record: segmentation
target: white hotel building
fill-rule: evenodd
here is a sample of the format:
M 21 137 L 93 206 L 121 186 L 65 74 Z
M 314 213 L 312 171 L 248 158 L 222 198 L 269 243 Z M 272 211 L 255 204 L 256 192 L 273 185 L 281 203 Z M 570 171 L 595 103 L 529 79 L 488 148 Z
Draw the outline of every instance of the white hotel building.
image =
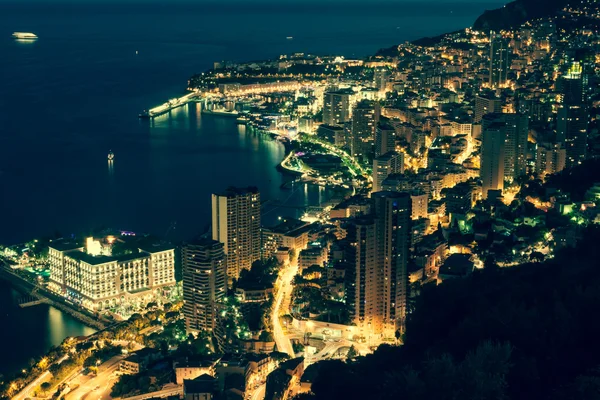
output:
M 99 311 L 113 307 L 125 302 L 138 302 L 143 305 L 154 300 L 156 289 L 175 284 L 174 263 L 174 248 L 139 249 L 139 253 L 120 256 L 94 255 L 87 253 L 83 246 L 61 243 L 50 245 L 49 250 L 50 272 L 50 289 L 65 297 L 66 299 L 93 311 Z

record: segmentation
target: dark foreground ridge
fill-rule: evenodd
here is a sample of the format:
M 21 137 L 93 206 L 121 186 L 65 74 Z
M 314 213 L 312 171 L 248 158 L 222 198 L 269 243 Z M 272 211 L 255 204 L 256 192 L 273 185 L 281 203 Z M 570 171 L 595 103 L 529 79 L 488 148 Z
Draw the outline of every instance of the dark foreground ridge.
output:
M 338 361 L 320 362 L 312 387 L 315 399 L 348 398 L 395 399 L 577 399 L 597 398 L 600 388 L 600 322 L 596 316 L 600 298 L 600 270 L 596 267 L 600 255 L 600 227 L 591 227 L 584 234 L 585 239 L 575 249 L 567 249 L 546 263 L 528 264 L 508 269 L 486 269 L 465 280 L 455 280 L 436 287 L 425 287 L 409 320 L 404 346 L 394 347 L 383 345 L 373 354 L 348 364 Z

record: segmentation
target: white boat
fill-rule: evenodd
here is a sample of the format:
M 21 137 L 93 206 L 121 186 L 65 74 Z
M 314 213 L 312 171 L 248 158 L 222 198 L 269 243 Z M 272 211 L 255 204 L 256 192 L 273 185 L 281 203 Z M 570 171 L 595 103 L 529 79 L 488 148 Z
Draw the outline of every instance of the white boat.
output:
M 38 36 L 33 33 L 27 32 L 14 32 L 12 35 L 12 37 L 16 39 L 27 40 L 34 40 L 38 38 Z

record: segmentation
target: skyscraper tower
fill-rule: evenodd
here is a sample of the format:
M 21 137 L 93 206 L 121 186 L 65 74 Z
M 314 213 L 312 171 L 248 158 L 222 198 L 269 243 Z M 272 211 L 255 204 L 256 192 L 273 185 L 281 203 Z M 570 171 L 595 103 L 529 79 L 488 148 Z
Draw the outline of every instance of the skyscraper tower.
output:
M 492 34 L 490 45 L 490 61 L 489 84 L 491 88 L 498 88 L 506 85 L 509 66 L 509 50 L 507 41 L 499 35 Z
M 480 177 L 482 181 L 482 194 L 484 199 L 488 199 L 488 192 L 491 190 L 503 191 L 504 187 L 505 144 L 506 140 L 506 123 L 491 118 L 497 114 L 488 114 L 483 120 L 483 124 L 481 154 Z
M 355 263 L 354 308 L 354 316 L 356 325 L 362 330 L 365 336 L 372 335 L 380 335 L 383 331 L 383 272 L 377 262 L 377 253 L 376 228 L 375 221 L 372 216 L 368 216 L 357 219 L 355 223 L 356 234 L 354 250 Z
M 371 146 L 375 139 L 375 130 L 380 118 L 379 104 L 372 101 L 364 100 L 358 103 L 357 103 L 353 111 L 351 135 L 351 152 L 352 156 L 367 155 L 371 150 Z
M 217 306 L 226 295 L 226 259 L 222 243 L 208 239 L 202 239 L 184 245 L 182 249 L 184 312 L 187 332 L 212 331 L 215 327 L 216 322 Z
M 409 193 L 389 192 L 379 192 L 373 194 L 373 206 L 376 228 L 376 251 L 377 267 L 382 270 L 381 291 L 383 331 L 383 336 L 390 338 L 395 336 L 397 332 L 403 333 L 405 328 L 406 310 L 408 291 L 408 267 L 410 240 L 411 207 L 412 201 Z
M 352 262 L 355 266 L 354 299 L 350 302 L 354 305 L 353 318 L 359 330 L 364 337 L 393 338 L 404 332 L 408 291 L 408 265 L 410 241 L 411 197 L 409 193 L 383 191 L 373 194 L 372 199 L 373 205 L 372 214 L 356 219 L 354 225 L 355 231 L 352 235 L 354 239 L 354 252 Z
M 260 259 L 261 243 L 261 232 L 260 195 L 256 187 L 240 188 L 232 187 L 221 193 L 212 194 L 212 239 L 224 243 L 224 250 L 227 257 L 227 274 L 230 279 L 237 279 L 242 269 L 250 269 L 253 262 Z
M 329 125 L 342 125 L 351 119 L 351 100 L 350 98 L 353 92 L 350 90 L 340 90 L 338 91 L 333 91 L 324 93 L 323 118 L 323 123 Z
M 558 109 L 557 118 L 557 143 L 564 143 L 564 147 L 566 151 L 566 166 L 569 167 L 580 164 L 586 158 L 588 118 L 589 119 L 587 106 L 585 100 L 585 94 L 583 80 L 582 69 L 580 63 L 573 63 L 567 74 L 564 75 L 559 82 L 559 88 L 561 95 L 561 101 Z
M 520 176 L 526 173 L 527 142 L 529 127 L 529 119 L 527 115 L 514 113 L 493 113 L 486 114 L 482 120 L 482 129 L 484 130 L 492 124 L 497 124 L 504 125 L 505 136 L 504 153 L 504 180 L 510 182 L 514 181 Z

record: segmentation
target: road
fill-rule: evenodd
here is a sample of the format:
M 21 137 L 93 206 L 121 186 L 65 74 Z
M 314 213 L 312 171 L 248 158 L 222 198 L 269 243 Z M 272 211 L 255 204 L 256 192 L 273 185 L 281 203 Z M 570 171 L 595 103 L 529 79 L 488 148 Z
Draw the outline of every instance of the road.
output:
M 106 400 L 111 399 L 110 394 L 113 385 L 117 378 L 115 373 L 118 369 L 121 362 L 127 355 L 119 355 L 110 359 L 98 367 L 98 372 L 95 376 L 91 375 L 86 376 L 80 374 L 75 377 L 69 383 L 70 386 L 79 385 L 81 386 L 65 395 L 65 400 L 84 400 L 99 399 Z
M 155 398 L 159 398 L 174 397 L 174 396 L 181 397 L 183 394 L 183 386 L 175 385 L 169 385 L 169 386 L 159 391 L 153 392 L 125 398 L 120 399 L 127 400 L 142 400 Z
M 256 389 L 254 391 L 251 397 L 250 396 L 250 400 L 262 400 L 265 398 L 266 390 L 266 383 L 264 383 L 261 385 Z
M 273 328 L 273 334 L 278 351 L 288 353 L 291 358 L 295 356 L 291 342 L 288 337 L 284 334 L 279 317 L 288 312 L 290 304 L 293 286 L 292 285 L 292 280 L 298 271 L 298 265 L 297 261 L 293 261 L 291 265 L 285 268 L 280 274 L 276 285 L 278 289 L 271 317 Z
M 29 397 L 34 397 L 30 396 L 31 392 L 40 385 L 40 384 L 49 380 L 51 376 L 50 372 L 44 371 L 39 377 L 35 379 L 16 395 L 12 397 L 12 400 L 23 400 Z M 54 363 L 59 364 L 67 359 L 69 355 L 66 355 L 61 358 Z
M 34 396 L 29 396 L 30 392 L 31 392 L 42 383 L 50 379 L 50 373 L 47 371 L 45 371 L 37 378 L 29 384 L 20 392 L 16 395 L 12 397 L 12 400 L 23 400 L 28 397 L 32 397 Z

